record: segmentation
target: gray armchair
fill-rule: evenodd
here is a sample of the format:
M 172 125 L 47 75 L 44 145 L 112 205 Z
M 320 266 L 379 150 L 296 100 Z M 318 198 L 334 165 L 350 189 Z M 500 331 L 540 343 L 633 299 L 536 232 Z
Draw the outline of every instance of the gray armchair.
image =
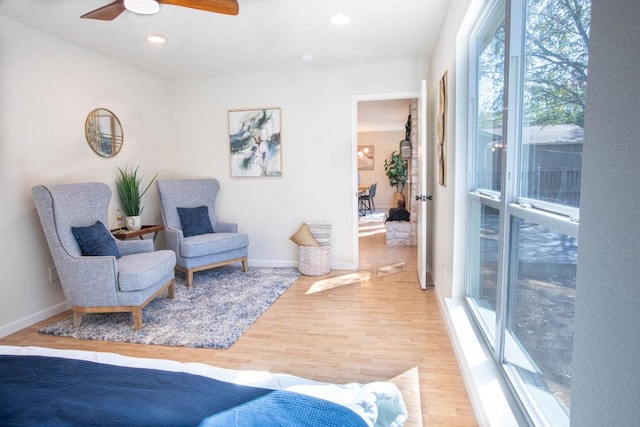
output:
M 248 251 L 249 239 L 247 235 L 238 233 L 237 224 L 218 221 L 215 208 L 215 202 L 220 186 L 216 179 L 183 179 L 181 180 L 157 180 L 156 183 L 161 202 L 162 214 L 168 248 L 174 251 L 176 255 L 176 268 L 185 272 L 187 277 L 187 286 L 193 286 L 193 273 L 228 264 L 241 262 L 245 273 L 248 267 Z M 195 235 L 186 231 L 183 226 L 184 217 L 179 216 L 187 209 L 193 210 L 201 207 L 202 218 L 206 223 L 206 228 L 198 231 Z
M 94 226 L 99 221 L 103 224 L 108 224 L 108 209 L 111 196 L 111 189 L 105 183 L 80 183 L 48 186 L 39 185 L 32 188 L 32 193 L 49 248 L 65 295 L 72 306 L 75 327 L 80 326 L 82 313 L 132 312 L 135 329 L 140 330 L 142 326 L 142 308 L 167 289 L 169 298 L 174 298 L 175 284 L 174 278 L 175 254 L 169 250 L 154 251 L 152 240 L 133 240 L 121 241 L 115 238 L 103 227 L 102 239 L 110 247 L 116 247 L 119 256 L 83 256 L 82 250 L 71 228 Z

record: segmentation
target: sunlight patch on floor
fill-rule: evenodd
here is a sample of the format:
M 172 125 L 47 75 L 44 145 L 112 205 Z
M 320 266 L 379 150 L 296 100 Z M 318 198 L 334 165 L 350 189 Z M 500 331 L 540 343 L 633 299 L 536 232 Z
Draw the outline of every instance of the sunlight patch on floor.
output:
M 353 273 L 322 280 L 314 282 L 313 284 L 305 294 L 310 294 L 328 290 L 338 287 L 362 282 L 370 280 L 371 276 L 371 272 L 356 272 L 358 273 Z
M 373 213 L 369 213 L 359 217 L 359 221 L 361 222 L 366 221 L 384 221 L 386 214 L 387 213 L 383 212 L 374 211 Z
M 406 262 L 402 261 L 404 262 L 399 262 L 397 263 L 379 267 L 377 273 L 377 277 L 381 277 L 400 272 L 401 271 L 405 271 L 407 268 Z
M 359 219 L 358 225 L 359 237 L 365 237 L 375 235 L 375 234 L 386 233 L 386 229 L 384 223 L 385 217 L 384 213 L 374 213 L 374 214 L 361 217 Z
M 359 237 L 365 237 L 375 235 L 375 234 L 386 233 L 386 229 L 384 223 L 374 222 L 370 224 L 360 224 L 359 229 Z
M 307 290 L 306 294 L 311 294 L 328 290 L 347 285 L 356 284 L 369 281 L 372 275 L 370 271 L 361 271 L 317 281 L 313 283 L 311 287 Z M 377 268 L 377 277 L 381 277 L 407 270 L 406 262 L 399 262 L 397 263 L 381 266 Z
M 407 421 L 407 425 L 418 426 L 423 426 L 422 412 L 420 392 L 420 379 L 418 367 L 415 367 L 391 379 L 390 382 L 394 383 L 401 392 L 402 396 L 410 417 Z

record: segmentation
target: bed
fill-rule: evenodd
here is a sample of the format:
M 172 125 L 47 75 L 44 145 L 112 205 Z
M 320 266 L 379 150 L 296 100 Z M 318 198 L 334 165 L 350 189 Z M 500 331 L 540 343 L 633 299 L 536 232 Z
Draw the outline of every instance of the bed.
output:
M 363 426 L 402 426 L 407 418 L 406 408 L 398 387 L 389 382 L 376 382 L 365 384 L 335 384 L 315 381 L 289 375 L 255 371 L 240 371 L 221 368 L 199 363 L 184 363 L 162 359 L 137 358 L 110 353 L 75 350 L 62 350 L 34 347 L 0 346 L 0 425 L 62 425 L 213 426 L 314 426 L 358 427 Z

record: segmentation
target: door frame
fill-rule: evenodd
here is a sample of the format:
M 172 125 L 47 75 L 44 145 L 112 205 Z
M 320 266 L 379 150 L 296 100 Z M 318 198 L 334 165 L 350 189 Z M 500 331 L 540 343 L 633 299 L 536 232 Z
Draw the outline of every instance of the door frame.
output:
M 359 222 L 357 194 L 358 194 L 358 158 L 352 153 L 357 153 L 358 145 L 358 102 L 392 100 L 415 99 L 419 99 L 420 91 L 417 91 L 413 91 L 352 95 L 352 145 L 351 149 L 352 157 L 352 193 L 354 196 L 352 199 L 352 221 L 354 232 L 352 233 L 353 245 L 352 243 L 353 251 L 352 257 L 356 269 L 359 269 L 359 245 L 358 226 Z

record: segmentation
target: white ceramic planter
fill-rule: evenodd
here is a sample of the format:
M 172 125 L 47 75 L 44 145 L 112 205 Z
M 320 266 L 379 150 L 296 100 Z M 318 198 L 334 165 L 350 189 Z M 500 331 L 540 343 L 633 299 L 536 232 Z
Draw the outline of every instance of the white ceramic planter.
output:
M 141 217 L 139 216 L 128 216 L 127 215 L 126 220 L 127 229 L 131 231 L 135 231 L 141 229 L 142 224 L 141 223 Z

